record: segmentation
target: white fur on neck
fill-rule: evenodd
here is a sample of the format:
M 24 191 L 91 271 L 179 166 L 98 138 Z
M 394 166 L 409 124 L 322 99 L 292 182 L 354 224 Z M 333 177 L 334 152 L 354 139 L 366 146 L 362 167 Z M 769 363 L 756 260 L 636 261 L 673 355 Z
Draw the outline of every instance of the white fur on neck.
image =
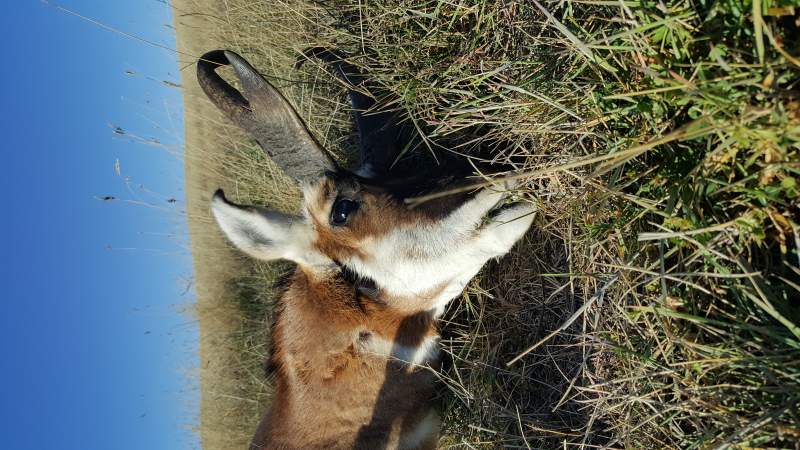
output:
M 417 347 L 411 347 L 396 343 L 373 334 L 367 340 L 358 340 L 358 346 L 360 351 L 364 353 L 389 357 L 413 365 L 424 365 L 438 360 L 440 351 L 438 343 L 440 337 L 435 335 L 427 336 Z

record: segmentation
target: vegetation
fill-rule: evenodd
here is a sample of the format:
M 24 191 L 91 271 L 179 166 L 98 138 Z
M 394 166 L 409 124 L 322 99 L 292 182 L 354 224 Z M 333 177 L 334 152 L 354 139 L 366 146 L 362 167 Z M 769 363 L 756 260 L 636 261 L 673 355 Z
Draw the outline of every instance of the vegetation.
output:
M 518 193 L 539 206 L 536 230 L 505 259 L 490 266 L 448 310 L 443 324 L 444 344 L 452 362 L 442 371 L 443 448 L 799 448 L 800 436 L 800 145 L 800 5 L 795 1 L 680 0 L 672 1 L 589 0 L 555 1 L 467 0 L 336 0 L 314 3 L 297 0 L 227 0 L 225 14 L 212 19 L 221 41 L 246 56 L 290 96 L 325 147 L 347 154 L 353 139 L 342 85 L 312 62 L 293 70 L 302 49 L 315 45 L 341 49 L 378 84 L 381 107 L 400 110 L 424 138 L 410 153 L 482 155 L 513 165 L 523 182 Z M 232 153 L 225 173 L 237 183 L 239 200 L 291 205 L 288 185 L 271 177 L 275 172 L 254 145 L 238 144 L 245 150 Z M 265 357 L 263 308 L 256 308 L 257 340 L 245 335 L 240 348 L 256 362 Z M 275 278 L 259 264 L 246 278 L 260 296 Z

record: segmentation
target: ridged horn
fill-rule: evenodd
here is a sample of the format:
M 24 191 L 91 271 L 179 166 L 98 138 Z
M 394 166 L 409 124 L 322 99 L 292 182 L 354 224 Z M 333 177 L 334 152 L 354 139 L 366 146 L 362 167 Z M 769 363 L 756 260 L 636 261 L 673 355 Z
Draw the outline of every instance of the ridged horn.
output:
M 317 59 L 331 66 L 345 83 L 352 87 L 349 92 L 353 113 L 353 117 L 358 130 L 360 145 L 360 159 L 359 166 L 351 171 L 365 178 L 384 179 L 399 153 L 402 146 L 402 136 L 398 113 L 390 111 L 369 111 L 375 105 L 375 100 L 358 90 L 367 88 L 365 79 L 356 67 L 346 61 L 345 57 L 337 51 L 322 47 L 313 47 L 303 51 L 304 57 Z
M 314 139 L 303 122 L 289 102 L 243 58 L 234 52 L 225 50 L 215 50 L 205 54 L 198 62 L 197 69 L 198 82 L 209 99 L 236 124 L 250 134 L 259 144 L 264 151 L 286 174 L 300 182 L 316 179 L 326 170 L 336 171 L 336 165 L 329 155 Z M 241 83 L 243 93 L 239 92 L 217 74 L 216 69 L 225 65 L 231 65 Z

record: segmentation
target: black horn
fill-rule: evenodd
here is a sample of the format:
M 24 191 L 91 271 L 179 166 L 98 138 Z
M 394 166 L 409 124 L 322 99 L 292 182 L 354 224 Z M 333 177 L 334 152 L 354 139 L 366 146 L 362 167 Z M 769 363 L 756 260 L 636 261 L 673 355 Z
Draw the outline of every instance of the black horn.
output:
M 353 116 L 358 132 L 361 152 L 359 166 L 353 172 L 365 178 L 383 178 L 400 155 L 405 137 L 402 128 L 399 124 L 399 113 L 391 111 L 374 111 L 375 101 L 373 97 L 366 95 L 361 91 L 369 91 L 364 78 L 355 66 L 346 61 L 345 57 L 335 50 L 322 47 L 315 47 L 304 50 L 303 55 L 307 58 L 311 58 L 320 60 L 331 66 L 339 77 L 348 85 L 350 98 L 353 110 Z
M 336 165 L 329 155 L 314 139 L 290 103 L 243 58 L 232 51 L 216 50 L 205 54 L 198 62 L 197 75 L 200 86 L 212 102 L 234 122 L 253 136 L 265 152 L 287 175 L 299 181 L 308 181 L 314 179 L 326 170 L 336 170 Z M 224 65 L 231 65 L 240 81 L 243 92 L 239 92 L 216 73 L 216 69 Z

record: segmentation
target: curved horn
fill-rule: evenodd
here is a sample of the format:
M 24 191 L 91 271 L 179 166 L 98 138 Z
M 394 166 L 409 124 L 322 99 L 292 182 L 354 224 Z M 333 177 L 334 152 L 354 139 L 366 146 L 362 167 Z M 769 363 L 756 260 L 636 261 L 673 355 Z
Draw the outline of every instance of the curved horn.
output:
M 215 50 L 205 54 L 198 62 L 197 75 L 200 86 L 212 102 L 234 122 L 253 136 L 265 152 L 285 173 L 299 181 L 305 181 L 317 178 L 323 171 L 336 169 L 335 163 L 314 139 L 289 102 L 244 59 L 232 51 Z M 224 65 L 232 65 L 241 83 L 243 92 L 239 92 L 216 73 L 216 69 Z
M 401 138 L 401 128 L 398 123 L 398 114 L 391 111 L 373 112 L 363 114 L 375 105 L 374 99 L 356 90 L 350 89 L 349 94 L 353 110 L 354 120 L 358 129 L 361 153 L 359 167 L 353 172 L 365 178 L 376 178 L 385 175 L 389 170 L 402 149 Z M 322 47 L 315 47 L 304 50 L 303 55 L 308 58 L 316 58 L 332 66 L 343 81 L 351 86 L 358 88 L 363 87 L 365 83 L 364 78 L 355 66 L 345 61 L 344 57 L 336 51 Z

